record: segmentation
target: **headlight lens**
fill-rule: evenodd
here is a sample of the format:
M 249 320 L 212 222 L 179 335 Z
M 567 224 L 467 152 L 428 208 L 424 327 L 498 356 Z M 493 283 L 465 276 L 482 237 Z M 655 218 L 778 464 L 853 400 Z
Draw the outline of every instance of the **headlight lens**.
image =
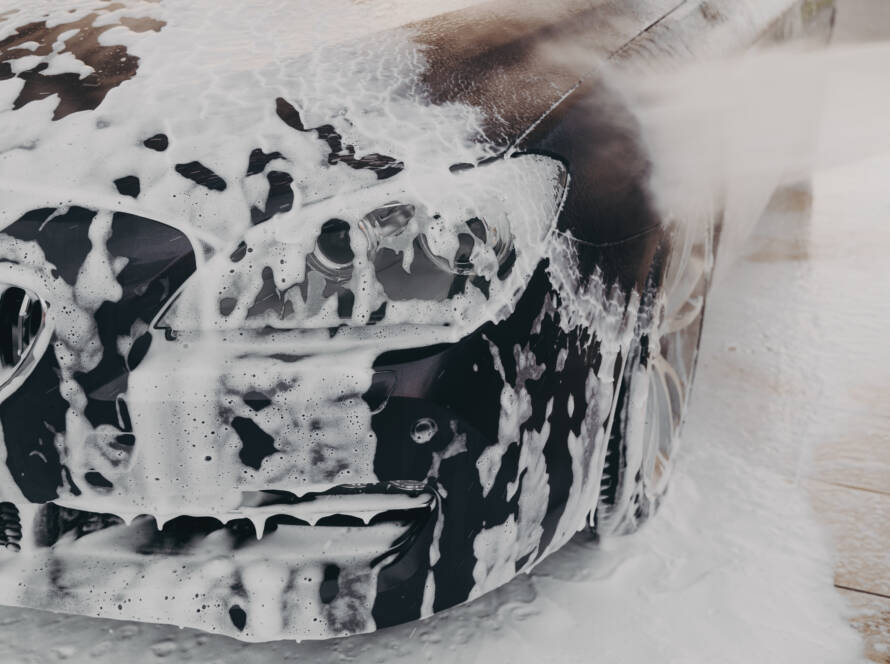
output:
M 307 262 L 310 268 L 320 274 L 326 279 L 335 283 L 344 283 L 351 278 L 354 268 L 354 261 L 355 255 L 352 249 L 349 237 L 350 229 L 349 223 L 340 219 L 330 219 L 323 224 L 313 252 L 308 255 Z
M 36 360 L 34 350 L 45 329 L 45 316 L 44 305 L 40 298 L 20 287 L 0 284 L 0 389 L 4 388 L 18 376 L 25 375 Z
M 410 171 L 374 186 L 313 204 L 250 229 L 236 249 L 213 257 L 188 283 L 157 323 L 173 332 L 216 329 L 303 329 L 412 324 L 474 328 L 488 320 L 497 320 L 509 314 L 544 254 L 568 184 L 563 164 L 546 156 L 527 154 L 452 173 L 411 177 Z

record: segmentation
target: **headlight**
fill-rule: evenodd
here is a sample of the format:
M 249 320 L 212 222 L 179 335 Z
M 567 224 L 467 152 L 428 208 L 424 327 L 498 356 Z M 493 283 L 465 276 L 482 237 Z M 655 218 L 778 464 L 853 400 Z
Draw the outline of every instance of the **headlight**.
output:
M 45 346 L 45 306 L 39 297 L 20 287 L 0 284 L 0 391 L 16 380 L 26 376 L 38 358 L 38 346 Z
M 408 172 L 374 186 L 312 204 L 248 230 L 239 246 L 213 257 L 188 283 L 159 319 L 157 326 L 175 333 L 193 330 L 351 328 L 369 325 L 432 325 L 463 329 L 508 316 L 544 254 L 568 184 L 563 164 L 546 156 L 527 154 L 473 168 L 431 176 L 413 176 Z

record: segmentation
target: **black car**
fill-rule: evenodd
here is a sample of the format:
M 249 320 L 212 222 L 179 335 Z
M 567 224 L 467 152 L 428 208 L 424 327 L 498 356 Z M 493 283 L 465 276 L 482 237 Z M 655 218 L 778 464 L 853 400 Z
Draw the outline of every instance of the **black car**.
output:
M 377 2 L 373 0 L 249 3 L 72 0 L 9 4 L 0 13 L 0 449 L 0 602 L 53 610 L 192 626 L 249 640 L 320 638 L 362 632 L 420 618 L 477 596 L 528 570 L 579 531 L 629 533 L 653 513 L 665 491 L 693 374 L 706 297 L 720 229 L 718 206 L 704 206 L 700 219 L 673 219 L 650 192 L 651 163 L 631 110 L 599 71 L 605 60 L 640 66 L 694 57 L 719 29 L 723 52 L 830 26 L 831 2 L 629 0 Z

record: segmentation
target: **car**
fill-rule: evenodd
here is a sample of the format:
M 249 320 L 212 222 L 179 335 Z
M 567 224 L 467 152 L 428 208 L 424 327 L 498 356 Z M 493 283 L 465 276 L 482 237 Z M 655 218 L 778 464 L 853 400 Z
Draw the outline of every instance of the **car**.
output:
M 600 535 L 632 532 L 654 513 L 667 488 L 689 394 L 721 224 L 718 205 L 705 204 L 698 219 L 676 219 L 660 208 L 650 186 L 652 162 L 632 109 L 601 68 L 608 61 L 644 68 L 830 28 L 831 2 L 632 0 L 354 1 L 241 3 L 67 0 L 10 4 L 0 11 L 0 433 L 0 603 L 58 611 L 194 627 L 246 640 L 319 639 L 365 632 L 422 618 L 482 595 L 532 567 L 584 528 Z

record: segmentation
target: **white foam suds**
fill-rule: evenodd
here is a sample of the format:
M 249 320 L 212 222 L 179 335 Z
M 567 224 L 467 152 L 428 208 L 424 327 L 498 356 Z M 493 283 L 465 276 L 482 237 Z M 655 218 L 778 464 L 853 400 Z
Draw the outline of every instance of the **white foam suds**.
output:
M 301 493 L 343 483 L 374 482 L 371 412 L 360 397 L 370 385 L 373 358 L 388 347 L 452 341 L 489 320 L 500 320 L 510 312 L 542 255 L 564 191 L 558 162 L 537 156 L 508 160 L 466 173 L 449 173 L 456 162 L 474 163 L 492 151 L 480 138 L 481 112 L 465 104 L 431 105 L 418 86 L 425 59 L 407 31 L 393 31 L 384 42 L 347 38 L 388 27 L 392 17 L 377 6 L 343 1 L 342 11 L 299 3 L 247 14 L 210 3 L 147 3 L 124 7 L 98 2 L 81 2 L 63 21 L 116 26 L 101 35 L 102 44 L 121 44 L 140 60 L 136 75 L 108 93 L 99 110 L 53 119 L 56 97 L 32 102 L 20 111 L 0 108 L 2 119 L 0 183 L 12 192 L 0 213 L 0 227 L 39 207 L 77 204 L 102 210 L 90 227 L 91 249 L 73 287 L 51 276 L 39 246 L 4 240 L 4 257 L 26 263 L 35 292 L 52 303 L 48 321 L 56 331 L 68 436 L 57 445 L 74 478 L 95 470 L 115 485 L 109 493 L 85 485 L 77 506 L 101 512 L 152 514 L 163 520 L 176 513 L 227 512 L 236 507 L 242 491 L 280 488 Z M 293 286 L 305 278 L 305 259 L 324 220 L 339 215 L 355 225 L 371 210 L 401 198 L 425 208 L 428 217 L 441 213 L 446 237 L 472 216 L 504 217 L 516 251 L 516 261 L 506 278 L 496 277 L 497 261 L 474 248 L 473 258 L 492 285 L 487 295 L 474 286 L 448 300 L 388 299 L 368 262 L 358 259 L 349 286 L 356 298 L 349 324 L 361 326 L 386 301 L 385 318 L 372 330 L 356 333 L 366 339 L 330 340 L 324 328 L 340 325 L 336 296 L 301 299 Z M 104 241 L 110 232 L 111 211 L 125 211 L 167 223 L 219 251 L 197 273 L 160 320 L 179 334 L 177 343 L 166 342 L 158 329 L 147 356 L 129 377 L 127 403 L 137 444 L 133 452 L 108 454 L 113 428 L 91 426 L 84 414 L 86 396 L 73 375 L 94 368 L 102 356 L 92 315 L 104 301 L 118 301 L 122 291 L 114 278 L 124 266 L 106 254 Z M 403 173 L 378 183 L 373 173 L 325 163 L 328 147 L 312 132 L 296 131 L 275 114 L 278 96 L 296 105 L 306 128 L 334 122 L 344 141 L 360 151 L 392 154 L 407 165 Z M 251 209 L 267 194 L 266 174 L 244 175 L 248 155 L 257 147 L 285 155 L 269 162 L 294 179 L 294 209 L 251 229 Z M 275 448 L 254 471 L 239 460 L 241 444 L 231 426 L 214 426 L 223 411 L 255 421 L 275 442 Z M 281 308 L 248 318 L 247 312 L 261 292 L 263 266 L 274 266 Z M 229 185 L 212 192 L 181 176 L 172 165 L 198 160 Z M 323 328 L 315 341 L 297 335 L 227 338 L 217 331 L 266 328 Z M 0 38 L 15 24 L 41 19 L 52 3 L 35 2 L 0 25 Z M 311 354 L 313 346 L 336 355 L 336 370 L 327 360 L 306 358 L 287 364 L 262 354 Z M 126 173 L 142 182 L 138 201 L 117 194 L 112 182 Z M 254 389 L 270 396 L 271 406 L 256 414 L 239 397 Z M 465 1 L 436 6 L 416 4 L 410 11 L 415 18 L 469 4 Z M 160 131 L 168 136 L 170 146 L 161 154 L 145 148 L 141 142 Z M 120 26 L 138 15 L 164 28 L 137 32 Z M 247 257 L 235 264 L 228 255 L 242 239 L 250 245 Z M 0 81 L 0 101 L 19 90 L 20 79 Z M 3 261 L 0 273 L 21 284 L 21 267 Z M 142 327 L 116 339 L 118 349 L 128 350 Z M 220 312 L 220 299 L 228 295 L 237 303 L 225 318 Z M 233 57 L 249 52 L 256 57 L 233 69 Z M 319 31 L 320 23 L 336 15 L 338 26 Z M 60 68 L 67 62 L 51 54 L 43 57 Z M 410 267 L 410 242 L 401 248 Z M 292 316 L 281 315 L 287 304 L 294 306 Z M 187 43 L 190 57 L 179 57 Z
M 88 231 L 91 248 L 71 285 L 55 278 L 36 242 L 4 241 L 1 270 L 14 283 L 28 283 L 49 302 L 63 397 L 68 403 L 65 432 L 55 435 L 61 462 L 71 478 L 56 501 L 63 507 L 121 516 L 130 526 L 113 526 L 77 540 L 70 536 L 49 558 L 3 567 L 7 578 L 26 578 L 21 587 L 6 583 L 5 602 L 47 606 L 46 567 L 56 561 L 72 591 L 57 608 L 82 613 L 170 621 L 232 632 L 227 606 L 237 600 L 248 615 L 244 639 L 265 639 L 280 635 L 317 638 L 373 628 L 370 609 L 382 552 L 397 536 L 374 526 L 375 568 L 359 542 L 340 538 L 336 552 L 325 543 L 290 542 L 294 555 L 345 556 L 342 583 L 350 586 L 323 616 L 302 606 L 322 582 L 318 571 L 273 563 L 287 535 L 278 532 L 232 554 L 228 531 L 214 531 L 193 541 L 184 573 L 162 555 L 144 553 L 136 541 L 182 516 L 250 519 L 259 540 L 270 510 L 239 510 L 243 492 L 277 490 L 303 494 L 343 484 L 374 483 L 375 436 L 365 395 L 371 385 L 374 359 L 384 350 L 455 341 L 483 324 L 508 317 L 543 257 L 567 278 L 555 285 L 562 300 L 573 301 L 578 275 L 565 252 L 552 255 L 549 241 L 567 183 L 560 162 L 530 154 L 452 172 L 449 167 L 493 157 L 494 149 L 484 138 L 482 111 L 466 104 L 431 104 L 421 84 L 426 59 L 408 30 L 393 30 L 383 41 L 347 38 L 389 26 L 378 6 L 337 0 L 343 10 L 294 2 L 252 13 L 212 2 L 173 2 L 124 5 L 85 1 L 50 25 L 62 29 L 51 54 L 13 57 L 15 71 L 46 61 L 53 70 L 88 75 L 63 48 L 79 31 L 102 25 L 101 45 L 122 46 L 139 64 L 132 76 L 107 92 L 98 110 L 57 116 L 64 100 L 53 94 L 12 111 L 22 79 L 0 80 L 0 185 L 11 192 L 0 212 L 0 228 L 36 208 L 99 209 Z M 129 260 L 113 257 L 106 246 L 115 211 L 135 214 L 179 228 L 198 248 L 198 271 L 149 325 L 144 320 L 112 341 L 125 357 L 147 331 L 151 342 L 118 400 L 118 423 L 136 443 L 120 448 L 112 423 L 93 425 L 86 412 L 89 401 L 77 375 L 93 370 L 104 356 L 94 328 L 97 308 L 123 296 L 116 278 Z M 381 240 L 409 273 L 415 268 L 416 243 L 447 264 L 461 232 L 472 241 L 470 286 L 450 297 L 389 296 L 360 243 L 359 229 L 368 214 L 394 201 L 414 206 L 418 213 L 400 233 Z M 479 594 L 512 576 L 517 558 L 534 552 L 546 510 L 547 472 L 540 456 L 548 430 L 533 435 L 521 464 L 528 478 L 516 528 L 485 531 L 478 537 Z M 346 219 L 356 262 L 346 285 L 354 297 L 350 315 L 305 268 L 324 221 Z M 485 459 L 495 472 L 529 412 L 527 391 L 505 387 L 505 428 Z M 397 161 L 404 169 L 388 178 L 340 162 L 315 128 L 332 124 L 353 153 Z M 293 206 L 255 226 L 253 212 L 271 192 L 270 166 L 293 183 Z M 565 330 L 601 323 L 602 292 L 574 308 Z M 0 25 L 0 39 L 15 25 L 44 19 L 53 3 L 35 2 Z M 467 452 L 466 438 L 452 425 L 453 441 L 431 459 L 430 478 L 437 476 L 441 461 Z M 212 583 L 214 551 L 230 560 L 232 583 Z M 197 162 L 216 179 L 200 187 L 179 168 Z M 273 511 L 313 523 L 321 514 L 302 504 Z M 256 149 L 273 155 L 262 172 L 247 174 L 248 158 Z M 114 182 L 124 175 L 141 183 L 138 198 L 120 195 Z M 540 375 L 532 352 L 516 348 L 521 371 Z M 249 314 L 270 287 L 281 306 Z M 344 503 L 337 512 L 369 521 L 374 514 Z M 195 592 L 170 608 L 177 580 Z M 618 348 L 612 327 L 599 327 L 606 348 Z M 457 2 L 416 11 L 416 18 L 468 3 Z M 253 556 L 270 560 L 269 580 L 257 572 Z M 579 526 L 590 502 L 567 509 Z M 165 136 L 159 152 L 144 142 L 159 133 Z M 252 392 L 268 403 L 257 409 L 243 397 Z M 82 479 L 92 472 L 105 480 L 100 488 Z M 439 522 L 430 554 L 438 559 Z M 436 434 L 421 430 L 415 438 L 421 444 Z M 473 218 L 486 229 L 466 231 Z M 327 328 L 348 325 L 331 339 Z M 553 546 L 572 532 L 562 528 Z
M 22 662 L 36 642 L 42 653 L 65 647 L 75 662 L 152 664 L 163 651 L 168 662 L 217 661 L 223 664 L 256 664 L 289 660 L 331 664 L 353 661 L 386 664 L 432 661 L 547 663 L 649 664 L 655 662 L 750 664 L 849 664 L 860 660 L 860 639 L 844 621 L 842 601 L 831 586 L 832 564 L 796 477 L 801 441 L 827 441 L 858 430 L 844 414 L 858 407 L 856 385 L 885 380 L 886 349 L 875 317 L 890 321 L 890 309 L 869 296 L 870 271 L 863 266 L 879 258 L 890 237 L 885 218 L 887 197 L 882 184 L 890 162 L 885 158 L 868 169 L 849 169 L 818 180 L 811 241 L 797 231 L 759 241 L 773 255 L 777 249 L 808 245 L 811 259 L 762 261 L 763 249 L 731 272 L 710 304 L 702 356 L 679 469 L 657 519 L 636 535 L 606 540 L 597 547 L 580 536 L 533 571 L 472 603 L 425 621 L 392 628 L 379 633 L 323 643 L 235 644 L 232 640 L 168 626 L 127 623 L 0 607 L 0 658 Z M 822 378 L 814 381 L 812 368 L 818 361 Z M 825 397 L 836 399 L 837 408 L 825 408 Z

